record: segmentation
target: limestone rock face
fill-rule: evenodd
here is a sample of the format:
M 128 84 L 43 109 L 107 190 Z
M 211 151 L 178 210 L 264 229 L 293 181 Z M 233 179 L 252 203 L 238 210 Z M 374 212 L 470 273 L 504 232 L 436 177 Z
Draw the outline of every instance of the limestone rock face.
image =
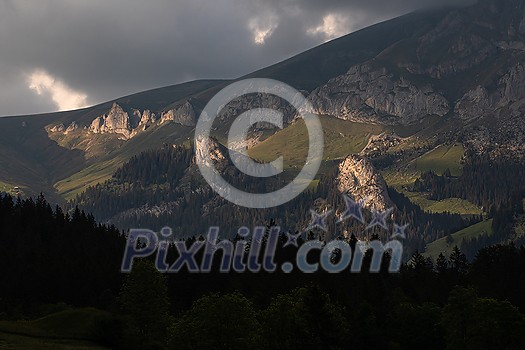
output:
M 470 123 L 464 131 L 464 143 L 471 149 L 479 153 L 491 152 L 493 156 L 505 156 L 511 154 L 515 157 L 525 157 L 525 99 L 525 67 L 521 62 L 509 68 L 506 73 L 489 86 L 484 87 L 480 86 L 466 93 L 456 104 L 455 113 L 466 123 Z
M 502 116 L 502 111 L 504 114 L 521 113 L 525 112 L 525 67 L 520 63 L 510 68 L 508 72 L 498 80 L 496 88 L 490 91 L 485 87 L 479 86 L 474 89 L 467 92 L 457 103 L 454 110 L 457 115 L 464 121 L 468 122 L 481 117 L 498 117 Z
M 145 110 L 142 112 L 136 109 L 131 110 L 133 114 L 132 121 L 134 126 L 133 135 L 139 131 L 143 131 L 145 130 L 157 122 L 157 117 L 155 113 L 153 113 L 149 110 Z
M 128 140 L 134 137 L 140 132 L 144 131 L 151 126 L 161 124 L 169 120 L 173 121 L 182 125 L 189 126 L 195 125 L 195 112 L 192 105 L 188 102 L 184 103 L 173 109 L 163 113 L 159 124 L 159 119 L 155 113 L 148 109 L 142 111 L 138 109 L 131 109 L 125 110 L 122 106 L 115 102 L 108 112 L 94 119 L 86 129 L 91 133 L 100 134 L 117 134 L 121 140 Z M 63 125 L 58 125 L 48 129 L 53 132 L 65 129 Z
M 466 93 L 457 103 L 454 110 L 456 114 L 460 117 L 462 121 L 469 122 L 477 118 L 481 117 L 485 115 L 490 111 L 491 106 L 488 93 L 486 89 L 480 86 Z
M 112 133 L 113 134 L 120 134 L 124 139 L 128 139 L 132 137 L 132 129 L 133 131 L 132 121 L 128 113 L 123 110 L 121 106 L 116 103 L 114 103 L 110 111 L 103 115 L 96 118 L 91 124 L 88 131 L 98 134 Z
M 66 129 L 63 123 L 62 123 L 60 124 L 59 124 L 49 128 L 49 132 L 53 133 L 60 132 L 64 132 Z
M 502 107 L 511 103 L 524 100 L 525 98 L 525 67 L 521 62 L 511 68 L 499 81 L 498 88 L 496 92 L 496 96 L 492 98 L 495 100 L 500 97 L 498 101 L 497 100 L 498 107 Z
M 379 211 L 384 211 L 395 206 L 388 195 L 387 186 L 382 176 L 377 172 L 373 166 L 367 159 L 357 155 L 350 155 L 345 160 L 340 163 L 338 175 L 336 179 L 338 188 L 342 193 L 345 193 L 357 201 L 363 200 L 363 206 L 368 209 L 373 209 Z
M 156 114 L 151 112 L 150 110 L 144 110 L 144 111 L 141 116 L 139 123 L 139 125 L 150 125 L 156 122 L 157 120 Z
M 64 134 L 67 134 L 76 130 L 79 128 L 78 124 L 74 121 L 73 121 L 64 132 Z
M 162 114 L 160 122 L 162 124 L 168 121 L 172 121 L 176 123 L 180 124 L 184 126 L 195 126 L 196 114 L 192 104 L 188 100 L 185 103 L 167 111 Z
M 210 138 L 201 137 L 196 140 L 195 147 L 196 153 L 196 157 L 201 160 L 206 159 L 206 155 L 210 156 L 209 157 L 209 161 L 204 163 L 206 166 L 211 167 L 220 173 L 225 170 L 229 163 L 226 153 L 216 141 Z M 206 154 L 205 152 L 206 145 L 210 153 Z M 211 163 L 208 162 L 211 161 Z
M 230 122 L 245 112 L 259 108 L 270 109 L 282 113 L 283 125 L 286 126 L 290 124 L 297 115 L 297 111 L 290 102 L 301 106 L 301 100 L 305 98 L 308 94 L 306 91 L 299 91 L 295 96 L 291 97 L 292 101 L 286 101 L 280 97 L 274 94 L 258 93 L 246 94 L 234 99 L 221 109 L 218 119 L 222 121 Z M 275 128 L 272 124 L 265 122 L 260 122 L 255 125 L 253 130 L 258 131 Z
M 313 91 L 309 98 L 318 113 L 358 122 L 374 122 L 384 124 L 399 124 L 406 125 L 411 124 L 431 115 L 443 116 L 449 112 L 450 108 L 449 102 L 429 85 L 419 87 L 402 77 L 396 78 L 384 68 L 374 69 L 367 64 L 352 67 L 347 73 L 332 79 L 326 84 Z
M 62 133 L 66 135 L 78 129 L 79 129 L 79 125 L 74 121 L 67 127 L 67 129 L 63 123 L 51 127 L 47 127 L 48 132 L 53 133 Z

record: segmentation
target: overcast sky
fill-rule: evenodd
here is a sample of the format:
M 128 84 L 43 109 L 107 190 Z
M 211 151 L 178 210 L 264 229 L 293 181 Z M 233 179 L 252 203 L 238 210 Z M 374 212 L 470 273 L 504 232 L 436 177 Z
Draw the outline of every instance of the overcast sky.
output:
M 0 0 L 0 116 L 73 109 L 109 100 L 132 93 L 200 78 L 234 78 L 287 58 L 324 42 L 378 22 L 409 12 L 438 4 L 463 2 L 463 0 L 343 0 L 337 1 L 303 0 L 88 0 Z

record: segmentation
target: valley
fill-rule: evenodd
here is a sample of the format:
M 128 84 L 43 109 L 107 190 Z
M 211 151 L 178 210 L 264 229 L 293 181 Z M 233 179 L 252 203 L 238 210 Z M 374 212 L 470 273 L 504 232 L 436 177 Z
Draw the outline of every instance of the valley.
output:
M 452 178 L 461 178 L 463 165 L 482 154 L 492 159 L 511 158 L 521 160 L 525 152 L 525 124 L 521 123 L 525 94 L 522 46 L 516 44 L 524 41 L 519 15 L 508 6 L 495 7 L 487 0 L 474 6 L 456 9 L 416 12 L 375 25 L 326 43 L 282 62 L 233 80 L 201 80 L 139 93 L 80 110 L 42 115 L 0 118 L 0 188 L 9 193 L 35 197 L 42 192 L 49 200 L 62 205 L 89 204 L 82 199 L 87 191 L 114 183 L 116 173 L 131 160 L 145 152 L 158 150 L 168 145 L 192 147 L 195 123 L 208 100 L 231 82 L 247 78 L 268 78 L 281 80 L 300 90 L 320 115 L 325 139 L 323 161 L 316 183 L 333 175 L 341 161 L 353 153 L 368 158 L 389 186 L 426 212 L 458 214 L 466 219 L 489 214 L 489 208 L 473 202 L 464 195 L 435 199 L 426 192 L 415 190 L 412 185 L 425 173 L 431 172 Z M 308 148 L 306 128 L 287 104 L 278 98 L 265 96 L 246 96 L 229 103 L 221 114 L 212 134 L 222 147 L 226 146 L 229 127 L 234 118 L 248 108 L 262 105 L 285 111 L 285 124 L 282 130 L 260 125 L 253 129 L 247 143 L 249 156 L 260 162 L 269 162 L 283 155 L 286 172 L 283 179 L 290 179 L 302 168 Z M 135 204 L 121 212 L 99 218 L 106 223 L 126 216 L 125 226 L 139 224 L 129 220 L 132 210 L 167 216 L 176 208 L 183 188 L 173 182 L 165 198 Z M 184 183 L 199 184 L 199 176 L 188 166 Z M 151 196 L 166 184 L 156 183 L 140 189 Z M 210 208 L 220 203 L 208 198 Z M 201 184 L 190 190 L 203 192 Z M 208 209 L 197 209 L 203 216 Z M 296 226 L 303 220 L 293 220 Z M 492 13 L 499 13 L 497 21 Z M 467 44 L 470 50 L 461 50 Z

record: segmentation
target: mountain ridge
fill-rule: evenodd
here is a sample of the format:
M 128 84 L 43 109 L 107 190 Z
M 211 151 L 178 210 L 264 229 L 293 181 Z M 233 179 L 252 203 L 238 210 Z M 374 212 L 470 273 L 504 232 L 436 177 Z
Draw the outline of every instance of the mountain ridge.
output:
M 397 148 L 423 142 L 425 149 L 430 150 L 436 142 L 459 142 L 479 152 L 505 153 L 511 151 L 517 156 L 524 153 L 525 125 L 515 125 L 525 111 L 521 106 L 525 96 L 525 87 L 520 84 L 520 63 L 525 56 L 519 43 L 524 43 L 524 25 L 519 19 L 525 7 L 523 0 L 508 0 L 501 3 L 487 0 L 469 7 L 416 12 L 383 22 L 331 41 L 281 62 L 233 80 L 200 80 L 134 94 L 81 110 L 40 115 L 0 118 L 0 142 L 3 148 L 5 168 L 0 171 L 0 185 L 24 187 L 28 193 L 46 192 L 58 197 L 70 198 L 87 187 L 110 177 L 113 172 L 129 158 L 145 150 L 159 147 L 166 143 L 182 143 L 191 141 L 194 122 L 209 98 L 232 81 L 253 77 L 263 77 L 281 80 L 304 92 L 322 114 L 363 124 L 390 126 L 399 134 L 411 139 Z M 224 127 L 245 108 L 245 100 L 221 116 L 222 123 L 214 136 L 224 141 Z M 281 132 L 263 128 L 257 134 L 259 139 L 280 138 Z M 121 110 L 112 117 L 108 117 L 116 103 Z M 331 134 L 335 143 L 346 142 L 336 134 Z M 499 124 L 490 122 L 495 111 Z M 47 154 L 34 152 L 35 148 L 48 150 Z M 272 101 L 279 109 L 285 105 Z M 326 161 L 336 155 L 328 154 Z

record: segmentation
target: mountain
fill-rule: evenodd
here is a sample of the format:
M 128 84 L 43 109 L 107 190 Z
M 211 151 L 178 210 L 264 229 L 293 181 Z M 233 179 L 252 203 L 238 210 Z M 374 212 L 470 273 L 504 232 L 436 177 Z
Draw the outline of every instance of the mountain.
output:
M 181 143 L 191 138 L 191 127 L 168 122 L 161 127 L 149 128 L 153 118 L 160 123 L 163 111 L 167 113 L 174 108 L 174 101 L 183 100 L 194 93 L 222 83 L 222 81 L 211 80 L 209 81 L 197 81 L 136 94 L 88 108 L 74 111 L 38 115 L 0 118 L 0 160 L 1 164 L 0 177 L 0 189 L 9 190 L 18 185 L 25 194 L 34 195 L 43 192 L 49 198 L 57 202 L 63 202 L 65 198 L 89 186 L 110 178 L 114 171 L 127 160 L 145 150 L 159 147 L 168 142 Z M 132 129 L 133 119 L 137 117 L 138 110 L 141 115 L 140 123 L 143 129 Z M 135 134 L 129 143 L 124 135 L 130 136 L 135 130 Z M 150 120 L 146 122 L 148 111 L 153 111 Z
M 325 136 L 325 153 L 320 175 L 350 187 L 350 177 L 364 185 L 373 167 L 378 189 L 366 195 L 381 200 L 383 208 L 397 201 L 389 198 L 387 186 L 405 196 L 424 210 L 435 213 L 451 212 L 469 218 L 489 213 L 486 205 L 460 191 L 437 200 L 422 189 L 416 190 L 413 184 L 425 171 L 456 178 L 462 176 L 464 165 L 479 157 L 489 162 L 499 159 L 521 160 L 525 154 L 525 0 L 481 0 L 474 5 L 460 8 L 447 8 L 413 13 L 378 24 L 321 45 L 282 62 L 239 78 L 265 77 L 283 81 L 301 91 L 316 109 L 321 119 Z M 40 192 L 60 204 L 73 199 L 94 209 L 88 192 L 101 187 L 108 191 L 127 186 L 121 171 L 152 151 L 175 145 L 188 148 L 192 142 L 195 123 L 208 100 L 233 80 L 201 80 L 139 93 L 81 110 L 41 115 L 0 118 L 0 190 L 36 195 Z M 256 160 L 266 162 L 283 155 L 285 168 L 293 173 L 302 167 L 307 153 L 306 128 L 290 106 L 277 97 L 248 95 L 233 101 L 222 111 L 213 135 L 219 143 L 225 143 L 228 128 L 234 118 L 249 108 L 267 106 L 282 109 L 286 116 L 284 128 L 279 131 L 260 124 L 250 133 L 249 154 Z M 181 199 L 198 190 L 190 159 L 180 164 L 186 175 L 142 185 L 140 199 L 149 198 L 147 202 L 119 206 L 120 210 L 104 216 L 103 220 L 131 223 L 137 213 L 148 212 L 157 217 L 174 213 Z M 209 209 L 223 204 L 205 196 L 194 200 Z M 159 186 L 168 183 L 173 186 L 166 196 L 157 196 Z M 331 175 L 339 170 L 343 176 L 338 179 Z M 245 177 L 232 176 L 237 183 Z
M 88 186 L 107 179 L 125 160 L 145 149 L 158 147 L 165 142 L 181 142 L 191 137 L 191 126 L 181 127 L 175 123 L 189 124 L 213 95 L 230 82 L 226 81 L 198 81 L 144 92 L 78 111 L 44 114 L 46 115 L 0 118 L 0 134 L 2 166 L 0 170 L 0 182 L 5 190 L 19 185 L 27 194 L 35 194 L 41 191 L 57 200 L 61 197 L 71 198 Z M 354 64 L 371 59 L 388 47 L 417 31 L 430 29 L 442 15 L 441 13 L 415 13 L 374 26 L 325 44 L 283 62 L 251 74 L 245 77 L 266 77 L 282 80 L 307 93 L 334 76 L 344 73 Z M 164 121 L 162 128 L 152 128 L 141 133 L 136 132 L 130 142 L 123 141 L 136 130 L 123 121 L 125 127 L 116 129 L 99 122 L 112 111 L 113 104 L 118 104 L 129 119 L 150 110 L 159 121 Z M 178 117 L 176 111 L 185 105 L 189 111 Z M 60 133 L 72 125 L 78 126 L 73 133 Z M 96 135 L 86 132 L 86 128 L 95 131 Z M 115 134 L 107 133 L 111 130 L 119 132 Z M 107 131 L 101 135 L 100 129 Z

